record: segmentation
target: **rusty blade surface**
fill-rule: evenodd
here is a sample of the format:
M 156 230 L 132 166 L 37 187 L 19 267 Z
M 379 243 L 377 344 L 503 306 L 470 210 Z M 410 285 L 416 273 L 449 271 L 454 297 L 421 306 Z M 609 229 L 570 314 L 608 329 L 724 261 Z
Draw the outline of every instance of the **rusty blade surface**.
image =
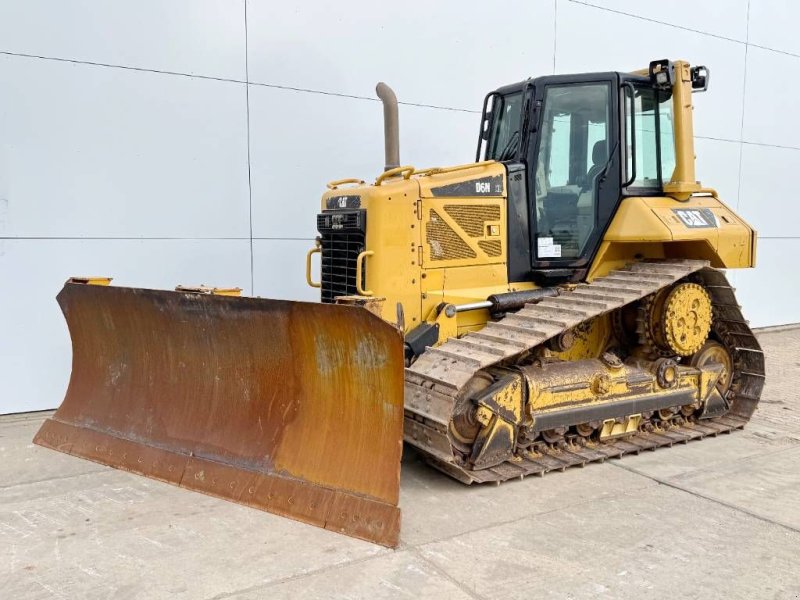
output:
M 403 413 L 403 352 L 401 335 L 395 328 L 363 308 L 343 306 L 68 283 L 57 297 L 69 327 L 73 348 L 72 374 L 66 396 L 59 410 L 43 424 L 34 441 L 40 445 L 389 546 L 397 545 L 400 521 L 398 505 Z

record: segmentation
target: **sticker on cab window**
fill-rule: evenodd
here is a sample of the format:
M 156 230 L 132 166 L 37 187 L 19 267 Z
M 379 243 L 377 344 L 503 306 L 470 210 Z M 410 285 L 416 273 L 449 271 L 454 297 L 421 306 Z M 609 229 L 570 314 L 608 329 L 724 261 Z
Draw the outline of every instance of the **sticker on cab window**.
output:
M 552 237 L 539 237 L 537 240 L 537 256 L 540 258 L 561 258 L 561 245 L 552 243 L 554 242 Z

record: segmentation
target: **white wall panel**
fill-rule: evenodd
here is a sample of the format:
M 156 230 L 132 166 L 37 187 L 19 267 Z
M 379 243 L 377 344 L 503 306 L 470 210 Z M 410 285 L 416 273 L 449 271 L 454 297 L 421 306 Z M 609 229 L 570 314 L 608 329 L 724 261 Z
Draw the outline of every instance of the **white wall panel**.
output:
M 651 60 L 666 58 L 687 60 L 692 64 L 705 64 L 712 70 L 711 86 L 708 92 L 694 95 L 696 135 L 726 139 L 740 140 L 745 45 L 660 24 L 645 21 L 576 3 L 559 1 L 556 52 L 556 68 L 558 73 L 597 71 L 628 71 L 647 67 Z
M 401 129 L 401 163 L 414 165 L 419 169 L 434 166 L 446 166 L 474 162 L 479 130 L 480 114 L 429 109 L 403 105 L 400 109 Z M 382 147 L 379 152 L 381 171 L 383 167 L 383 152 Z M 384 137 L 381 129 L 380 140 L 381 145 Z M 382 115 L 380 121 L 382 128 Z
M 747 12 L 748 0 L 720 0 L 700 2 L 693 0 L 679 0 L 642 2 L 642 0 L 588 0 L 587 3 L 689 29 L 706 32 L 744 42 L 747 34 Z
M 325 95 L 250 86 L 251 166 L 254 237 L 313 239 L 317 235 L 315 216 L 320 210 L 320 198 L 328 181 L 354 176 L 370 182 L 382 171 L 384 163 L 383 116 L 381 103 Z M 401 162 L 421 167 L 473 162 L 480 115 L 447 110 L 400 106 Z
M 757 248 L 757 268 L 734 271 L 737 290 L 737 298 L 742 306 L 745 317 L 749 320 L 752 327 L 796 323 L 800 322 L 800 305 L 797 301 L 800 290 L 800 283 L 795 275 L 797 259 L 800 254 L 800 239 L 760 239 Z
M 249 204 L 247 174 L 246 86 L 240 84 L 0 55 L 0 198 L 6 205 L 4 221 L 0 221 L 0 236 L 113 237 L 232 237 L 249 235 Z
M 393 86 L 402 101 L 480 110 L 483 97 L 490 89 L 534 75 L 552 73 L 554 0 L 513 0 L 496 7 L 477 2 L 412 0 L 401 5 L 389 5 L 369 0 L 342 0 L 338 2 L 248 2 L 249 72 L 252 81 L 373 97 L 375 84 L 382 79 Z
M 797 99 L 800 95 L 800 57 L 790 56 L 750 46 L 747 58 L 747 82 L 745 99 L 743 136 L 746 141 L 800 148 L 800 121 L 797 117 Z
M 245 80 L 244 0 L 95 0 L 10 0 L 0 3 L 0 51 L 169 71 Z
M 380 103 L 307 93 L 250 86 L 251 170 L 253 214 L 253 233 L 255 237 L 292 238 L 313 239 L 316 235 L 316 216 L 320 208 L 320 199 L 328 181 L 349 177 L 359 177 L 366 180 L 380 172 L 383 163 L 382 112 Z M 405 126 L 401 116 L 401 129 Z
M 289 3 L 247 0 L 248 56 L 245 41 L 245 0 L 30 0 L 0 2 L 0 52 L 52 57 L 63 61 L 0 55 L 0 291 L 0 413 L 56 407 L 61 400 L 69 377 L 70 351 L 66 327 L 54 298 L 67 276 L 78 274 L 114 275 L 117 284 L 171 289 L 177 283 L 239 286 L 263 297 L 316 300 L 319 292 L 305 285 L 305 254 L 316 234 L 315 217 L 326 181 L 349 176 L 372 181 L 384 165 L 381 103 L 342 95 L 374 98 L 374 84 L 382 79 L 394 87 L 401 101 L 478 111 L 487 90 L 554 70 L 560 73 L 636 69 L 657 58 L 685 59 L 712 68 L 711 91 L 694 96 L 698 179 L 714 188 L 760 231 L 757 269 L 728 272 L 753 326 L 800 322 L 800 283 L 791 274 L 800 245 L 795 226 L 800 215 L 790 182 L 800 166 L 800 131 L 794 99 L 800 96 L 800 56 L 800 42 L 794 25 L 800 16 L 800 5 L 783 0 L 731 0 L 726 2 L 607 0 L 512 0 L 500 6 L 474 2 L 413 0 L 397 9 L 365 0 Z M 477 113 L 401 105 L 401 162 L 421 167 L 469 162 L 475 157 Z M 203 78 L 245 80 L 248 60 L 250 85 L 250 161 L 248 165 L 246 85 Z M 749 46 L 745 66 L 745 38 L 779 53 Z M 335 94 L 299 92 L 268 86 L 286 86 Z M 124 66 L 130 69 L 83 65 L 82 61 Z M 176 72 L 199 77 L 141 72 L 134 69 Z M 253 286 L 250 290 L 252 227 Z M 252 186 L 252 223 L 248 169 Z
M 273 240 L 254 240 L 253 251 L 254 295 L 266 298 L 313 301 L 319 301 L 320 294 L 319 289 L 308 286 L 305 278 L 306 253 L 314 245 L 312 240 Z M 312 276 L 315 281 L 319 281 L 319 257 L 315 256 L 312 263 Z
M 800 55 L 800 37 L 797 32 L 797 24 L 800 19 L 800 4 L 791 0 L 750 0 L 749 19 L 749 42 L 764 47 Z
M 695 143 L 696 167 L 696 177 L 704 186 L 716 189 L 722 201 L 735 210 L 738 202 L 739 182 L 739 165 L 740 143 L 701 138 L 696 138 Z
M 0 413 L 53 408 L 61 402 L 68 382 L 71 362 L 71 352 L 68 330 L 54 297 L 70 275 L 113 275 L 115 284 L 133 286 L 171 289 L 177 284 L 203 284 L 240 287 L 250 290 L 249 242 L 245 240 L 0 240 L 0 278 L 3 287 L 0 302 Z
M 757 230 L 759 235 L 769 237 L 800 237 L 798 226 L 800 222 L 800 204 L 797 197 L 797 175 L 800 171 L 800 150 L 745 144 L 743 148 L 742 165 L 742 181 L 740 207 L 740 212 Z

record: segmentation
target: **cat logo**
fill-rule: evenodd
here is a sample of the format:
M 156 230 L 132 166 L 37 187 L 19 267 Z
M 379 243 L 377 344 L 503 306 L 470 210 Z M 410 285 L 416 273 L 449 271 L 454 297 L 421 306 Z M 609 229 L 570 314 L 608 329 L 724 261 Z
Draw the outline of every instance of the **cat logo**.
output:
M 360 200 L 360 196 L 356 195 L 347 195 L 343 196 L 339 196 L 329 197 L 326 202 L 326 208 L 331 210 L 342 209 L 359 208 L 361 203 Z
M 685 226 L 691 228 L 711 228 L 719 226 L 716 217 L 710 209 L 705 208 L 703 209 L 674 209 L 672 210 Z

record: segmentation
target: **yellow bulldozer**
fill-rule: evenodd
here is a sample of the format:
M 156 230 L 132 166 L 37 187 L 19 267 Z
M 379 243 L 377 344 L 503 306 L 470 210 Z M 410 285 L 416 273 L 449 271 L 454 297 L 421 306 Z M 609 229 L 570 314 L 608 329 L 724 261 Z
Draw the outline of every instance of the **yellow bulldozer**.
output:
M 708 68 L 660 59 L 642 71 L 543 76 L 500 88 L 485 97 L 474 164 L 419 170 L 399 163 L 397 98 L 385 83 L 376 88 L 384 109 L 386 168 L 371 185 L 355 178 L 332 181 L 322 197 L 316 244 L 307 255 L 306 278 L 321 294 L 320 304 L 237 296 L 237 291 L 203 287 L 166 291 L 109 286 L 108 279 L 72 278 L 58 296 L 73 342 L 72 374 L 64 403 L 35 436 L 40 445 L 389 546 L 398 544 L 400 463 L 404 440 L 435 468 L 465 484 L 507 481 L 743 428 L 758 403 L 764 380 L 764 356 L 742 313 L 723 269 L 755 266 L 756 232 L 695 178 L 692 93 L 708 89 Z

